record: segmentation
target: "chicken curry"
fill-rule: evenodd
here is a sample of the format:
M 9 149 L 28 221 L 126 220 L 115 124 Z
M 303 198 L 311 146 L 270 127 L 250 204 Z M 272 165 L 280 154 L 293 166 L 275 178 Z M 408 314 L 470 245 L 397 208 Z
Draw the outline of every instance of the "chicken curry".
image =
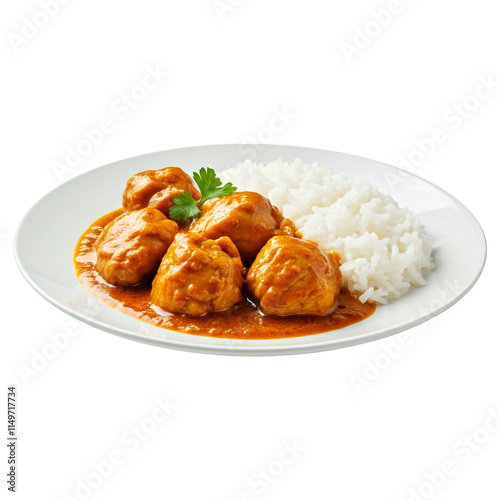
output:
M 81 237 L 76 248 L 74 261 L 77 276 L 86 289 L 105 303 L 126 314 L 154 325 L 181 332 L 215 337 L 253 339 L 286 338 L 320 333 L 344 327 L 369 317 L 375 311 L 375 305 L 361 302 L 343 288 L 338 255 L 325 252 L 313 243 L 301 239 L 294 226 L 268 199 L 255 192 L 239 192 L 229 183 L 224 186 L 211 169 L 203 169 L 192 178 L 176 166 L 142 172 L 129 179 L 123 194 L 123 208 L 103 216 L 92 224 Z

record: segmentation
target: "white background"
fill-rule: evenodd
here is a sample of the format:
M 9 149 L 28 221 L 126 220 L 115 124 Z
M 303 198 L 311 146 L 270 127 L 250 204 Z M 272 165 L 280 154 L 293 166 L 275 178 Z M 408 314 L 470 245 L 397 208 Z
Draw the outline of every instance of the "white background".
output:
M 96 498 L 201 499 L 380 499 L 435 498 L 444 499 L 499 499 L 500 432 L 489 415 L 500 411 L 498 323 L 498 185 L 500 114 L 499 11 L 491 0 L 458 1 L 402 0 L 392 17 L 373 15 L 397 4 L 387 1 L 306 1 L 222 0 L 217 10 L 211 0 L 67 1 L 42 28 L 28 28 L 25 18 L 44 25 L 40 4 L 32 0 L 2 3 L 1 164 L 2 388 L 17 384 L 19 451 L 18 499 Z M 115 128 L 62 180 L 116 160 L 148 152 L 192 145 L 256 141 L 316 147 L 352 153 L 399 166 L 435 128 L 443 129 L 447 137 L 413 170 L 456 196 L 477 216 L 487 236 L 490 257 L 480 281 L 462 301 L 430 323 L 412 330 L 409 344 L 397 351 L 398 336 L 348 349 L 309 355 L 262 358 L 221 357 L 172 351 L 131 342 L 78 323 L 81 331 L 49 361 L 39 361 L 54 335 L 77 323 L 42 300 L 22 278 L 13 260 L 12 241 L 18 222 L 31 205 L 61 182 L 54 172 L 54 162 L 64 162 L 68 147 L 75 147 L 104 117 L 112 120 Z M 117 110 L 116 100 L 142 82 L 149 66 L 169 73 L 131 112 Z M 178 408 L 136 448 L 122 436 L 144 422 L 149 432 L 157 398 L 169 398 Z M 122 462 L 101 481 L 91 464 L 104 462 L 112 453 L 122 453 Z M 482 77 L 498 83 L 480 103 L 472 98 Z M 277 109 L 294 116 L 278 130 L 268 132 Z M 390 347 L 396 354 L 381 370 L 373 367 Z M 470 110 L 466 119 L 452 119 L 465 99 Z M 358 391 L 352 377 L 363 377 L 372 375 Z M 284 451 L 286 442 L 297 447 L 296 456 Z M 346 56 L 344 43 L 354 45 L 356 53 Z M 90 491 L 76 485 L 91 478 Z M 6 470 L 6 448 L 2 447 L 2 471 Z M 19 372 L 35 363 L 30 377 Z M 445 461 L 454 473 L 440 474 Z M 369 39 L 359 34 L 368 28 Z

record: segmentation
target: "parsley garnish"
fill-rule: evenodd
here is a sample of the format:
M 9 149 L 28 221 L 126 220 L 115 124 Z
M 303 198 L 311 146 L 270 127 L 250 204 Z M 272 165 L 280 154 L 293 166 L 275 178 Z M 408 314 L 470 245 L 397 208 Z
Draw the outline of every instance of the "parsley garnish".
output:
M 175 196 L 171 200 L 174 204 L 169 211 L 170 218 L 177 221 L 186 221 L 192 217 L 198 217 L 200 213 L 199 205 L 211 198 L 229 195 L 238 189 L 231 183 L 227 183 L 221 187 L 222 182 L 216 175 L 215 171 L 210 168 L 201 168 L 199 173 L 194 173 L 193 178 L 198 186 L 201 193 L 201 200 L 195 200 L 187 191 Z

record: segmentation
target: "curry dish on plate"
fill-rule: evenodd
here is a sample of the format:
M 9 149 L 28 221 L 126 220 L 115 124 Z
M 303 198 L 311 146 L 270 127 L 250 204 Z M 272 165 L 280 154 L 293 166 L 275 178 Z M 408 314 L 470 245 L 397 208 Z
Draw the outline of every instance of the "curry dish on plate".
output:
M 284 218 L 280 210 L 261 194 L 250 191 L 239 192 L 230 182 L 223 185 L 212 169 L 203 169 L 193 175 L 194 180 L 180 168 L 168 167 L 138 173 L 128 180 L 123 195 L 122 208 L 101 217 L 86 230 L 78 242 L 74 258 L 76 274 L 84 287 L 103 302 L 124 313 L 151 324 L 180 332 L 214 337 L 252 339 L 283 338 L 321 333 L 344 327 L 369 317 L 375 310 L 375 303 L 363 303 L 343 286 L 339 255 L 334 252 L 326 252 L 310 241 L 303 239 L 291 220 Z

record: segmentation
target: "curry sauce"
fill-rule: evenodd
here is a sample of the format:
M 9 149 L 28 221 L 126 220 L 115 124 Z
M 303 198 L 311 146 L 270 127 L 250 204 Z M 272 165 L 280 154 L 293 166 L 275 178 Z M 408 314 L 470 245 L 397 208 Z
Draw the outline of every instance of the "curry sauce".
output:
M 285 316 L 263 315 L 257 305 L 248 298 L 232 307 L 223 311 L 211 313 L 198 317 L 162 311 L 151 302 L 151 281 L 131 287 L 121 287 L 108 284 L 95 270 L 96 254 L 94 247 L 95 242 L 104 227 L 115 218 L 123 213 L 123 209 L 118 209 L 96 220 L 84 233 L 79 240 L 75 251 L 74 260 L 76 274 L 79 280 L 88 291 L 103 302 L 127 315 L 156 326 L 185 333 L 219 338 L 240 339 L 274 339 L 305 336 L 342 328 L 365 319 L 373 314 L 376 306 L 368 303 L 364 304 L 343 288 L 340 292 L 335 310 L 329 314 L 323 316 L 305 315 Z

